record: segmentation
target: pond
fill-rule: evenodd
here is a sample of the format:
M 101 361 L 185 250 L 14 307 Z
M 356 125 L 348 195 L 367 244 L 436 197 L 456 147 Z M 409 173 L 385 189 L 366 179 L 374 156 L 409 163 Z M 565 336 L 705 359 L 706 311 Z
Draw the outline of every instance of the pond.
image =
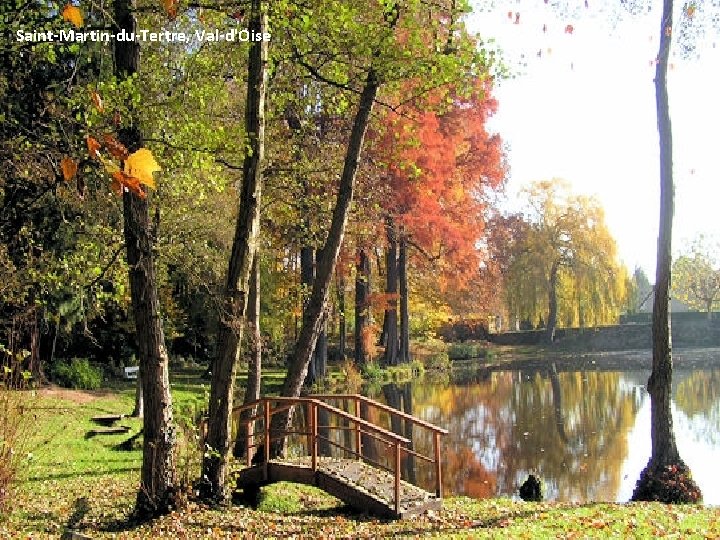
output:
M 543 478 L 547 500 L 564 501 L 627 501 L 650 454 L 650 399 L 644 387 L 649 375 L 649 370 L 621 371 L 584 370 L 572 371 L 558 368 L 548 359 L 547 367 L 513 371 L 457 370 L 448 378 L 426 377 L 409 383 L 389 385 L 367 392 L 373 397 L 449 430 L 443 441 L 443 483 L 446 494 L 459 494 L 480 498 L 514 494 L 531 471 Z M 720 368 L 684 370 L 675 367 L 673 387 L 673 419 L 679 450 L 702 490 L 706 504 L 720 505 L 720 489 L 716 480 L 720 473 Z M 429 488 L 434 485 L 433 468 L 404 460 L 405 475 Z M 431 455 L 432 443 L 427 433 L 415 427 L 412 434 L 414 448 Z M 387 426 L 397 431 L 400 427 L 407 438 L 409 426 Z

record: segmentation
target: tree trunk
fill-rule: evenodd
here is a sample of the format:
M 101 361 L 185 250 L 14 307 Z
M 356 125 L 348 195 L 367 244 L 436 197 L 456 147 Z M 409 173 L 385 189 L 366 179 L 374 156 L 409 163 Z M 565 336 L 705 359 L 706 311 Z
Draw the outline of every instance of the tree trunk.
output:
M 679 458 L 672 426 L 672 418 L 670 409 L 672 369 L 671 323 L 669 313 L 671 269 L 672 227 L 674 208 L 674 189 L 672 173 L 672 138 L 667 89 L 667 66 L 671 37 L 668 30 L 672 25 L 672 0 L 665 0 L 659 53 L 655 80 L 660 150 L 660 161 L 661 191 L 660 214 L 652 327 L 653 341 L 653 364 L 648 386 L 652 404 L 651 409 L 652 426 L 651 431 L 652 445 L 651 464 L 662 466 L 675 463 Z
M 559 265 L 557 261 L 552 264 L 549 277 L 549 284 L 548 297 L 549 311 L 545 334 L 545 339 L 546 343 L 552 343 L 554 339 L 557 322 L 557 285 Z
M 672 136 L 667 87 L 667 71 L 672 32 L 673 0 L 664 0 L 660 31 L 660 45 L 657 61 L 655 81 L 660 153 L 660 171 L 661 193 L 655 288 L 652 325 L 653 347 L 652 371 L 647 385 L 651 400 L 651 456 L 637 483 L 632 500 L 659 500 L 665 502 L 688 502 L 682 498 L 678 501 L 675 487 L 669 490 L 659 479 L 665 471 L 682 474 L 683 491 L 686 495 L 690 492 L 700 498 L 699 488 L 689 479 L 689 470 L 680 457 L 675 440 L 671 410 L 672 357 L 671 334 L 671 323 L 669 314 L 671 270 L 672 226 L 674 207 L 674 189 L 672 171 Z M 674 485 L 679 480 L 672 479 Z
M 319 335 L 317 341 L 314 354 L 315 372 L 316 381 L 325 377 L 326 373 L 328 354 L 327 323 L 327 316 L 324 315 Z
M 347 326 L 345 312 L 345 281 L 343 273 L 339 273 L 337 283 L 337 295 L 339 315 L 339 340 L 338 338 L 339 358 L 340 361 L 344 360 L 347 346 Z
M 308 366 L 319 332 L 328 297 L 329 287 L 343 239 L 354 192 L 356 175 L 364 138 L 380 83 L 374 70 L 371 66 L 360 99 L 349 140 L 335 206 L 327 239 L 322 250 L 310 299 L 303 318 L 303 323 L 290 366 L 284 384 L 281 396 L 298 397 L 307 372 Z M 271 425 L 275 433 L 286 430 L 291 423 L 291 414 L 276 414 Z M 284 452 L 285 440 L 281 440 L 273 449 L 273 456 Z
M 144 418 L 144 403 L 142 387 L 142 379 L 138 373 L 136 384 L 135 401 L 134 408 L 131 414 L 132 417 L 139 418 Z
M 400 336 L 399 363 L 407 363 L 410 361 L 409 328 L 409 294 L 407 268 L 407 241 L 404 236 L 400 238 L 398 265 L 400 296 Z
M 370 261 L 365 249 L 361 248 L 358 252 L 358 256 L 356 268 L 355 299 L 355 352 L 354 356 L 356 365 L 361 366 L 365 364 L 368 360 L 368 353 L 364 337 L 367 331 L 369 325 L 370 315 L 370 294 L 371 290 L 370 275 Z
M 252 273 L 249 288 L 247 315 L 249 338 L 246 342 L 246 348 L 248 356 L 248 373 L 243 404 L 248 404 L 260 398 L 262 367 L 262 338 L 260 330 L 260 286 L 259 263 L 259 254 L 257 251 L 253 259 Z M 244 409 L 240 415 L 233 454 L 237 459 L 245 456 L 247 430 L 241 427 L 242 422 L 254 416 L 257 412 L 256 408 Z M 254 422 L 250 427 L 250 433 L 254 433 Z
M 160 315 L 152 247 L 153 239 L 151 231 L 148 201 L 126 190 L 123 194 L 124 230 L 132 306 L 139 352 L 139 384 L 142 388 L 142 400 L 146 410 L 143 420 L 143 456 L 140 487 L 136 500 L 135 513 L 140 518 L 148 518 L 169 512 L 175 505 L 177 496 L 175 452 L 176 432 L 173 419 L 168 367 L 168 358 Z M 139 60 L 139 43 L 114 41 L 115 75 L 119 78 L 127 78 L 137 73 Z M 135 32 L 135 0 L 116 0 L 114 6 L 116 31 Z M 119 140 L 132 152 L 142 147 L 142 135 L 137 127 L 120 129 Z
M 398 364 L 398 331 L 397 308 L 398 276 L 397 241 L 395 227 L 392 218 L 388 217 L 386 221 L 387 246 L 386 251 L 386 298 L 385 320 L 384 325 L 386 334 L 385 337 L 385 348 L 384 365 L 389 366 Z
M 253 41 L 250 46 L 248 68 L 248 80 L 245 119 L 248 147 L 243 163 L 243 183 L 238 216 L 229 265 L 224 296 L 224 304 L 219 324 L 218 352 L 213 365 L 210 393 L 208 429 L 206 444 L 213 450 L 205 455 L 202 468 L 202 486 L 200 496 L 208 501 L 221 501 L 226 499 L 225 482 L 231 445 L 231 415 L 238 355 L 244 329 L 248 298 L 247 294 L 260 224 L 260 206 L 265 123 L 264 108 L 267 78 L 268 41 Z M 264 0 L 252 0 L 249 31 L 256 34 L 265 32 L 267 28 L 266 6 Z
M 303 312 L 306 311 L 309 300 L 309 294 L 312 289 L 315 277 L 315 249 L 311 246 L 303 246 L 300 253 L 301 279 L 301 283 L 303 294 Z M 309 387 L 313 385 L 316 379 L 316 362 L 315 351 L 312 352 L 310 360 L 307 374 L 304 385 Z

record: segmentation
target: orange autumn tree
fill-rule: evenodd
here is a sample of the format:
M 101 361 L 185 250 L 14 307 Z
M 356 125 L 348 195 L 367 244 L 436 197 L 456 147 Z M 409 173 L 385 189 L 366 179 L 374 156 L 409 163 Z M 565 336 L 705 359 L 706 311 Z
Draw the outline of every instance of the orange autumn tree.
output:
M 385 314 L 386 365 L 409 361 L 408 264 L 408 248 L 413 247 L 414 268 L 423 268 L 431 264 L 438 289 L 465 289 L 473 276 L 477 275 L 481 260 L 478 244 L 484 233 L 484 212 L 489 191 L 502 187 L 506 173 L 500 136 L 487 131 L 487 120 L 497 109 L 497 101 L 491 97 L 491 79 L 477 77 L 468 92 L 450 88 L 434 92 L 411 104 L 399 107 L 384 116 L 382 130 L 374 135 L 373 151 L 375 159 L 381 163 L 382 181 L 389 187 L 388 194 L 380 203 L 385 215 L 386 294 L 389 299 Z M 397 298 L 400 302 L 399 333 Z

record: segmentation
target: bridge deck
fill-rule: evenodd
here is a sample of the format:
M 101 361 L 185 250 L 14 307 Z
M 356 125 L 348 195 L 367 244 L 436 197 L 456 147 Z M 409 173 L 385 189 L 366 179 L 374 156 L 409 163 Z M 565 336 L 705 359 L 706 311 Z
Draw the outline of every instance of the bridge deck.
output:
M 267 479 L 264 479 L 264 464 L 257 465 L 237 471 L 237 485 L 239 489 L 253 488 L 279 481 L 287 481 L 315 485 L 354 508 L 384 517 L 395 518 L 403 518 L 429 510 L 438 510 L 441 506 L 441 500 L 423 489 L 404 481 L 400 485 L 400 497 L 399 512 L 395 512 L 394 493 L 394 475 L 356 459 L 317 457 L 317 471 L 312 470 L 310 458 L 306 456 L 292 459 L 272 460 L 268 464 Z

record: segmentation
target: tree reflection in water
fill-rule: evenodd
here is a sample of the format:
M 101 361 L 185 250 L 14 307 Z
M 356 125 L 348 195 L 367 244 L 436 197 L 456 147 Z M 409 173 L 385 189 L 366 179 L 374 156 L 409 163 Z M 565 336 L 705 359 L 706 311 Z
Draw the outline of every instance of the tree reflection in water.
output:
M 563 500 L 615 500 L 621 479 L 621 467 L 628 453 L 627 434 L 632 427 L 643 397 L 636 389 L 643 379 L 644 374 L 594 371 L 578 372 L 558 372 L 551 363 L 545 370 L 484 373 L 470 378 L 456 377 L 454 383 L 436 384 L 420 381 L 401 389 L 394 385 L 384 388 L 383 395 L 387 403 L 451 430 L 443 443 L 444 485 L 446 492 L 481 497 L 515 493 L 528 472 L 534 471 L 544 479 L 547 498 Z M 416 427 L 413 434 L 414 445 L 422 452 L 429 453 L 432 448 L 432 439 Z M 433 484 L 432 468 L 418 463 L 418 482 L 428 487 Z M 388 427 L 407 435 L 397 423 Z

